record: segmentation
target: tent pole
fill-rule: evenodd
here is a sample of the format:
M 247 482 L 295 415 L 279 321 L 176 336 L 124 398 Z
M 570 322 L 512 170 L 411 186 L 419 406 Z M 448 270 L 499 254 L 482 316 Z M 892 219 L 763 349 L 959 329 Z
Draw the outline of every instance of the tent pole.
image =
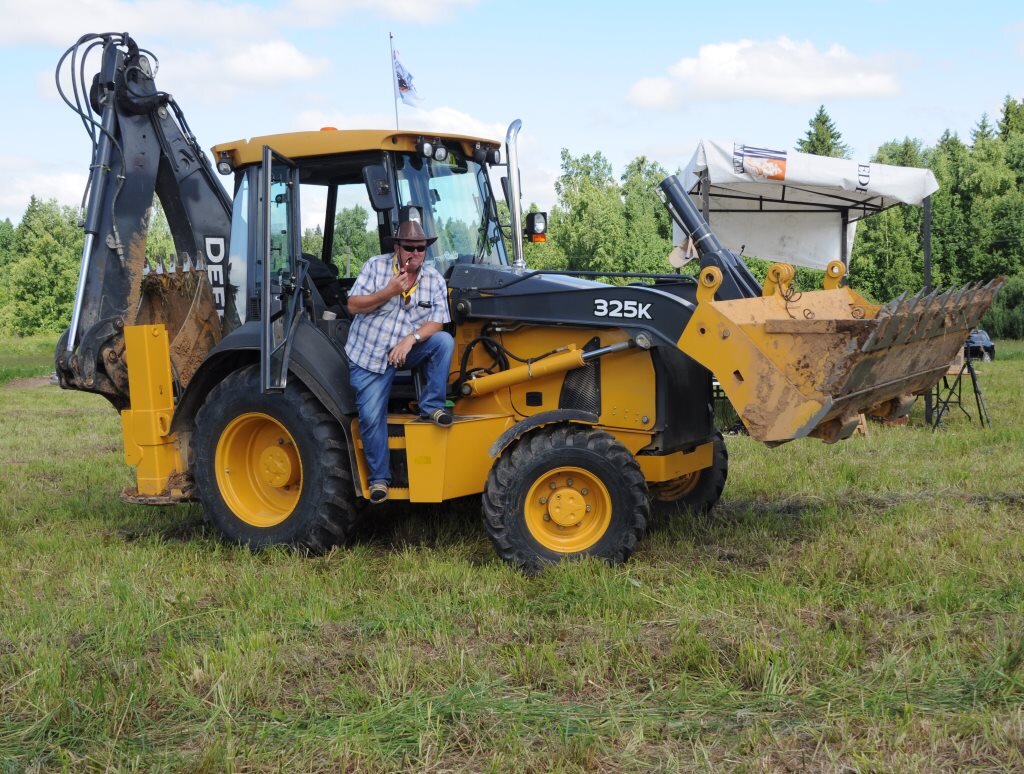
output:
M 842 209 L 841 214 L 840 252 L 840 258 L 845 268 L 849 268 L 848 244 L 847 239 L 849 220 L 849 209 Z
M 702 208 L 702 214 L 706 222 L 710 223 L 709 210 L 710 185 L 708 169 L 703 169 L 700 176 L 701 186 Z
M 924 209 L 923 232 L 924 270 L 924 289 L 926 294 L 930 293 L 932 289 L 931 240 L 931 195 L 924 198 L 923 205 Z M 925 420 L 929 427 L 932 423 L 932 393 L 930 389 L 925 396 Z
M 924 286 L 926 294 L 931 292 L 932 288 L 931 242 L 931 196 L 926 196 L 923 202 L 924 211 L 923 232 L 924 272 Z

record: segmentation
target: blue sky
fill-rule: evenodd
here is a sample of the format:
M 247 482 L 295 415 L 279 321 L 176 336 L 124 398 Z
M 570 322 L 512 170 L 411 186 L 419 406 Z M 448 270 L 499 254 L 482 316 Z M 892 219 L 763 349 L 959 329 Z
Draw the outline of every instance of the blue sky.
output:
M 601 150 L 618 172 L 634 157 L 645 154 L 672 171 L 684 165 L 702 136 L 791 149 L 820 103 L 824 104 L 858 159 L 867 159 L 884 141 L 911 136 L 931 145 L 947 127 L 966 138 L 984 111 L 996 118 L 1005 95 L 1024 98 L 1024 12 L 1007 3 L 885 2 L 810 3 L 554 2 L 475 0 L 205 0 L 0 0 L 0 64 L 5 94 L 0 133 L 0 218 L 20 219 L 31 193 L 77 206 L 89 163 L 89 141 L 79 121 L 57 98 L 52 73 L 61 53 L 84 32 L 127 31 L 160 58 L 159 87 L 174 94 L 203 146 L 254 135 L 316 128 L 386 128 L 395 125 L 388 36 L 390 31 L 423 100 L 418 108 L 399 105 L 401 127 L 452 131 L 501 138 L 510 120 L 521 118 L 520 159 L 526 200 L 551 206 L 561 147 L 576 155 Z

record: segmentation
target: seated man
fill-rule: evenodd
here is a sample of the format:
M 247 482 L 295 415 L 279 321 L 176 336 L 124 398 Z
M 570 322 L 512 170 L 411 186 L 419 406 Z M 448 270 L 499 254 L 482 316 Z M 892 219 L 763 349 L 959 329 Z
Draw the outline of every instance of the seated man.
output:
M 364 265 L 348 295 L 348 309 L 353 318 L 346 345 L 350 366 L 351 383 L 356 392 L 359 426 L 369 473 L 371 504 L 386 501 L 391 478 L 387 440 L 387 407 L 392 382 L 397 369 L 422 367 L 427 383 L 419 397 L 420 414 L 443 428 L 450 426 L 453 419 L 445 407 L 446 390 L 454 346 L 453 338 L 443 330 L 443 325 L 450 320 L 446 286 L 443 278 L 434 268 L 423 265 L 427 246 L 437 239 L 426 235 L 418 221 L 406 221 L 398 229 L 394 253 L 375 256 Z

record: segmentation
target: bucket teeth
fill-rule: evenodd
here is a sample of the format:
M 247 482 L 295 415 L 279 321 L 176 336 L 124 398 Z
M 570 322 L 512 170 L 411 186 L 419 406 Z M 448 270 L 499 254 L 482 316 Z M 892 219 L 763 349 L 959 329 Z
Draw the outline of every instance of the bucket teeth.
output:
M 877 315 L 878 325 L 862 347 L 862 352 L 873 352 L 900 345 L 944 335 L 949 332 L 963 330 L 965 336 L 969 329 L 975 327 L 989 307 L 1001 281 L 994 280 L 984 286 L 969 284 L 957 289 L 938 290 L 926 295 L 922 292 L 908 298 L 904 295 L 882 306 Z
M 921 302 L 924 293 L 918 293 L 908 299 L 902 298 L 890 308 L 882 307 L 890 311 L 890 315 L 884 324 L 884 328 L 879 333 L 878 337 L 872 342 L 869 338 L 870 350 L 867 342 L 863 351 L 871 351 L 888 348 L 900 337 L 904 335 L 908 325 L 913 325 L 914 311 Z

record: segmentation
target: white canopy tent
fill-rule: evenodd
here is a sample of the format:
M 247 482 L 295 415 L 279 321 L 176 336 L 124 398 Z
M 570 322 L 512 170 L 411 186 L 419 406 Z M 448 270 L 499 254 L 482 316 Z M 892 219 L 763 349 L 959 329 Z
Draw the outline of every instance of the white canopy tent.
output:
M 931 170 L 853 161 L 729 142 L 701 141 L 682 176 L 684 186 L 702 212 L 723 245 L 739 253 L 823 270 L 832 259 L 847 262 L 854 235 L 856 221 L 900 203 L 925 206 L 925 281 L 930 284 L 930 197 L 939 187 Z M 676 245 L 685 238 L 676 224 Z

